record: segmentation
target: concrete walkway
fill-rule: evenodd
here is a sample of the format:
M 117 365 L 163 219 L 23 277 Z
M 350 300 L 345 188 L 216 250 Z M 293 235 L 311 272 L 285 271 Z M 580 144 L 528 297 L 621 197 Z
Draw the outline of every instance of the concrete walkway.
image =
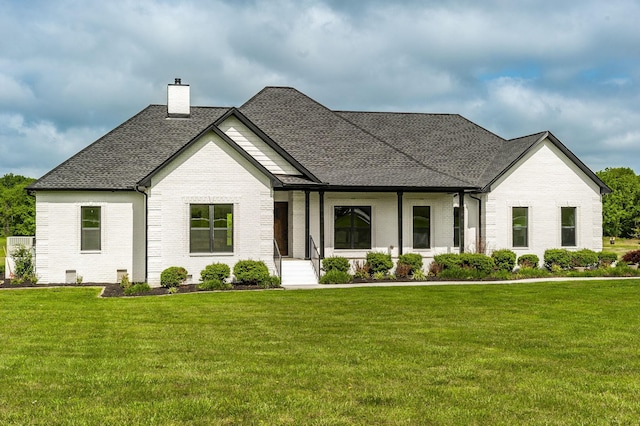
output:
M 290 284 L 281 286 L 287 290 L 301 290 L 324 289 L 347 288 L 372 287 L 395 287 L 418 286 L 468 285 L 524 284 L 544 282 L 560 282 L 583 281 L 627 280 L 636 280 L 640 283 L 640 277 L 550 277 L 548 278 L 539 278 L 512 280 L 474 281 L 406 281 L 396 282 L 392 281 L 364 283 L 342 284 L 310 284 L 300 285 Z

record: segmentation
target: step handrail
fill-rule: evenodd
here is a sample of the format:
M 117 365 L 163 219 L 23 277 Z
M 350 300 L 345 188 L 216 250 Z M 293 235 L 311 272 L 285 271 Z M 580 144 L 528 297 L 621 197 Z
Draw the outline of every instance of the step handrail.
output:
M 309 243 L 311 258 L 311 262 L 317 279 L 320 280 L 321 271 L 320 264 L 321 258 L 317 247 L 312 237 L 313 236 L 309 236 Z

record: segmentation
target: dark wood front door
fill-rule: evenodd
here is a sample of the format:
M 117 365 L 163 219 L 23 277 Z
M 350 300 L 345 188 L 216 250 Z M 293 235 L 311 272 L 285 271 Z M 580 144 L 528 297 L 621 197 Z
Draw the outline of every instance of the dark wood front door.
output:
M 288 256 L 288 202 L 275 202 L 274 207 L 274 237 L 277 243 L 282 256 Z

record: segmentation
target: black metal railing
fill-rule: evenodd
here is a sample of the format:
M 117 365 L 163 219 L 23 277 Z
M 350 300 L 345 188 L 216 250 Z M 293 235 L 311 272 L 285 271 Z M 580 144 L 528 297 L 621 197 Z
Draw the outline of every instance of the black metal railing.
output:
M 277 275 L 281 280 L 282 278 L 282 257 L 276 240 L 274 238 L 273 242 L 274 246 L 274 249 L 273 258 L 276 270 Z
M 317 278 L 319 279 L 321 274 L 321 269 L 320 264 L 321 260 L 319 251 L 312 237 L 309 235 L 309 250 L 312 264 Z

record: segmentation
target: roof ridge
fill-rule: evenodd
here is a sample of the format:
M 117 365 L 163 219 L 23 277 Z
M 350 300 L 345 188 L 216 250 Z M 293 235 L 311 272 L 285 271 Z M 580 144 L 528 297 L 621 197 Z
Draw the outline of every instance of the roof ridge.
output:
M 383 139 L 375 135 L 369 131 L 354 123 L 350 120 L 331 110 L 338 117 L 343 120 L 347 122 L 361 131 L 379 141 L 392 149 L 408 158 L 412 161 L 427 169 L 448 177 L 468 184 L 472 186 L 477 186 L 467 180 L 439 170 L 418 160 L 406 152 L 397 147 Z

